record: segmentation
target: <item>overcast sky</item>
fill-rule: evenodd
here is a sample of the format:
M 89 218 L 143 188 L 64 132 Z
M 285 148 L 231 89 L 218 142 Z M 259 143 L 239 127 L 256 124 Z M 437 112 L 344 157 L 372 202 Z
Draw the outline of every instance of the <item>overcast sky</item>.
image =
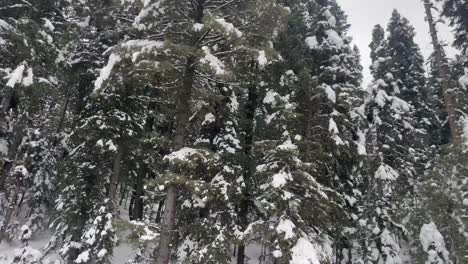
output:
M 364 67 L 365 83 L 369 83 L 371 78 L 369 71 L 370 60 L 369 55 L 370 51 L 368 47 L 371 40 L 371 33 L 375 24 L 380 24 L 386 28 L 393 9 L 397 9 L 403 16 L 407 17 L 415 28 L 417 33 L 416 40 L 420 47 L 426 60 L 433 50 L 430 42 L 429 30 L 425 20 L 425 16 L 424 7 L 421 0 L 337 0 L 341 5 L 348 16 L 348 21 L 351 25 L 349 35 L 353 37 L 355 45 L 357 44 L 362 54 L 362 63 Z M 439 25 L 440 37 L 443 40 L 452 43 L 452 38 L 451 33 L 447 26 Z M 449 54 L 453 54 L 454 50 L 449 50 Z

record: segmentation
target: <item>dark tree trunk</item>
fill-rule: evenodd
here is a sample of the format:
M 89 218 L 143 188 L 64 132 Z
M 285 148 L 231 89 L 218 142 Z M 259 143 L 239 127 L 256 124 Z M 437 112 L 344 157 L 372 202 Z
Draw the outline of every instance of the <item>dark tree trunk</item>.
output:
M 138 172 L 136 185 L 135 186 L 134 196 L 132 197 L 133 201 L 132 214 L 133 219 L 140 220 L 143 218 L 143 206 L 144 184 L 144 179 L 146 175 L 146 169 L 143 164 L 142 166 Z
M 255 167 L 255 163 L 252 154 L 254 134 L 255 114 L 257 108 L 258 100 L 257 88 L 256 85 L 250 85 L 248 93 L 248 99 L 245 108 L 245 117 L 243 130 L 244 134 L 244 154 L 245 158 L 244 167 L 244 179 L 246 186 L 243 192 L 243 198 L 240 202 L 239 207 L 239 224 L 243 230 L 248 226 L 248 216 L 250 200 L 250 190 L 253 178 L 252 180 Z M 245 264 L 245 244 L 239 244 L 237 251 L 237 264 Z
M 185 146 L 185 141 L 190 110 L 190 103 L 195 76 L 195 58 L 189 57 L 186 64 L 184 77 L 182 86 L 176 95 L 176 114 L 175 118 L 176 126 L 174 138 L 174 147 L 173 151 L 177 151 L 181 149 Z M 161 232 L 158 253 L 158 264 L 168 264 L 170 260 L 175 226 L 176 205 L 177 195 L 177 190 L 176 186 L 171 185 L 167 187 L 167 190 L 164 209 L 164 213 L 161 225 Z
M 110 184 L 108 194 L 108 198 L 110 199 L 111 205 L 111 209 L 113 212 L 117 211 L 118 206 L 117 195 L 117 189 L 119 184 L 123 157 L 124 157 L 125 149 L 124 142 L 118 142 L 116 155 L 114 159 L 113 166 L 113 172 L 110 180 Z
M 448 119 L 451 132 L 452 140 L 455 146 L 461 144 L 461 135 L 462 131 L 459 127 L 457 114 L 456 113 L 454 95 L 450 91 L 451 84 L 448 64 L 444 56 L 444 52 L 439 40 L 436 25 L 432 15 L 432 11 L 433 3 L 429 0 L 423 0 L 425 8 L 426 14 L 426 20 L 428 23 L 434 51 L 434 67 L 436 68 L 437 76 L 436 76 L 440 81 L 442 87 L 445 105 L 448 116 Z

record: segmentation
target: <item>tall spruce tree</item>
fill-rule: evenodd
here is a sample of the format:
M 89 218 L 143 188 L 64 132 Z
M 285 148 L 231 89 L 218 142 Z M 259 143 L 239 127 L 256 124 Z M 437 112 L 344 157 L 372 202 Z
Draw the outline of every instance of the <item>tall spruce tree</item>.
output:
M 29 206 L 28 221 L 22 228 L 26 229 L 29 237 L 33 236 L 33 232 L 41 229 L 46 216 L 44 210 L 51 209 L 49 201 L 54 199 L 55 173 L 55 150 L 54 137 L 55 115 L 59 110 L 61 103 L 59 99 L 62 93 L 58 83 L 59 69 L 55 61 L 62 44 L 61 36 L 59 31 L 63 18 L 60 12 L 64 5 L 63 1 L 37 1 L 33 4 L 25 5 L 16 5 L 14 1 L 4 1 L 1 6 L 0 17 L 0 53 L 3 59 L 0 63 L 1 74 L 0 105 L 0 156 L 1 160 L 0 185 L 0 204 L 1 210 L 0 241 L 7 237 L 11 238 L 17 235 L 16 231 L 23 232 L 14 226 L 15 216 L 24 209 L 23 205 Z
M 409 208 L 415 194 L 415 184 L 419 176 L 424 173 L 427 151 L 424 147 L 425 131 L 424 122 L 427 118 L 427 113 L 423 59 L 418 46 L 414 41 L 415 31 L 407 19 L 403 17 L 395 10 L 392 15 L 387 30 L 387 38 L 382 27 L 378 25 L 374 28 L 373 35 L 371 58 L 373 62 L 371 70 L 375 81 L 368 88 L 368 96 L 366 100 L 366 114 L 370 125 L 368 135 L 369 171 L 368 190 L 363 212 L 362 227 L 368 234 L 364 236 L 364 263 L 370 263 L 381 260 L 385 263 L 402 263 L 402 254 L 400 246 L 400 241 L 407 239 L 409 235 L 404 227 L 400 224 L 404 217 L 410 212 Z M 367 250 L 375 247 L 377 254 Z
M 292 79 L 289 83 L 291 90 L 285 94 L 284 90 L 277 91 L 280 102 L 285 95 L 289 98 L 293 113 L 288 115 L 292 122 L 277 133 L 289 135 L 292 146 L 297 146 L 297 150 L 291 149 L 301 162 L 292 167 L 289 163 L 289 170 L 293 169 L 291 178 L 285 188 L 289 185 L 293 186 L 300 180 L 317 181 L 317 185 L 311 182 L 303 185 L 320 186 L 329 193 L 329 199 L 321 200 L 320 195 L 315 198 L 312 194 L 319 190 L 312 188 L 307 191 L 318 201 L 313 203 L 324 204 L 310 215 L 300 213 L 291 219 L 298 232 L 296 239 L 304 239 L 299 234 L 308 234 L 309 242 L 313 244 L 320 244 L 320 240 L 329 237 L 335 242 L 337 261 L 350 261 L 351 245 L 349 227 L 353 226 L 353 216 L 356 212 L 356 202 L 359 198 L 359 186 L 362 180 L 361 176 L 360 161 L 365 153 L 364 121 L 359 109 L 363 101 L 363 94 L 359 88 L 362 69 L 359 62 L 359 52 L 351 46 L 351 38 L 347 36 L 348 24 L 344 13 L 335 1 L 299 1 L 290 4 L 291 14 L 287 29 L 279 36 L 278 49 L 285 61 L 283 70 L 284 80 Z M 338 216 L 344 221 L 330 225 L 320 219 Z M 297 205 L 311 203 L 306 198 L 297 199 Z M 304 226 L 321 230 L 317 233 L 304 231 Z M 285 135 L 280 145 L 287 140 Z M 328 255 L 329 260 L 336 257 Z M 305 179 L 300 176 L 308 175 Z M 345 212 L 342 216 L 340 210 Z

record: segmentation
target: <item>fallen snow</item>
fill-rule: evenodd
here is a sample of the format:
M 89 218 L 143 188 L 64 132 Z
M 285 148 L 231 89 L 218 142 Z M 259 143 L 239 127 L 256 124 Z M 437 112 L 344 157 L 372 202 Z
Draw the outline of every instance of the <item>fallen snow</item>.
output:
M 23 85 L 27 87 L 33 84 L 33 80 L 34 76 L 32 68 L 28 68 L 27 73 L 27 75 L 23 78 L 22 83 Z
M 275 97 L 279 94 L 271 90 L 268 90 L 266 94 L 263 101 L 264 104 L 269 104 L 273 106 L 274 108 L 276 101 Z
M 205 57 L 203 57 L 200 61 L 201 63 L 205 63 L 209 65 L 215 71 L 216 75 L 221 75 L 225 74 L 224 65 L 217 57 L 211 54 L 208 48 L 206 46 L 201 49 L 203 49 L 205 53 Z
M 281 188 L 285 186 L 288 180 L 291 180 L 292 177 L 290 173 L 284 171 L 280 171 L 280 172 L 273 175 L 273 177 L 271 185 L 275 188 Z
M 462 126 L 463 133 L 464 145 L 467 146 L 468 146 L 468 118 L 462 117 L 460 121 L 462 123 L 463 127 Z
M 296 244 L 292 249 L 292 258 L 289 264 L 320 264 L 318 257 L 318 255 L 315 247 L 307 240 L 303 238 L 299 238 Z
M 289 138 L 288 140 L 287 140 L 280 145 L 277 146 L 277 149 L 281 150 L 286 151 L 296 150 L 297 148 L 298 147 L 294 144 L 292 142 Z
M 464 70 L 465 74 L 464 75 L 460 77 L 459 82 L 459 83 L 465 91 L 466 90 L 468 89 L 468 68 L 465 68 Z
M 312 37 L 307 37 L 305 40 L 305 42 L 310 49 L 317 49 L 319 46 L 319 44 L 317 40 L 316 36 L 310 36 Z
M 8 147 L 8 142 L 5 140 L 4 139 L 0 139 L 0 154 L 5 155 L 7 155 L 9 150 Z
M 327 19 L 328 24 L 332 27 L 336 27 L 337 20 L 336 19 L 332 14 L 328 8 L 327 10 L 325 10 L 324 14 Z
M 394 96 L 393 98 L 392 96 L 392 107 L 393 109 L 401 111 L 406 112 L 406 113 L 411 111 L 411 105 L 410 105 L 405 101 L 399 98 Z
M 266 57 L 265 52 L 266 51 L 263 50 L 259 51 L 259 56 L 257 57 L 257 61 L 260 68 L 262 69 L 267 65 L 268 61 Z
M 9 30 L 13 29 L 12 28 L 7 22 L 1 19 L 0 20 L 0 29 Z
M 358 150 L 358 154 L 361 155 L 367 155 L 367 151 L 366 146 L 367 145 L 366 140 L 366 135 L 363 131 L 359 130 L 357 133 L 358 139 L 355 143 L 356 143 Z
M 284 238 L 286 239 L 290 239 L 295 237 L 294 228 L 296 227 L 293 222 L 288 219 L 284 220 L 281 220 L 278 225 L 277 224 L 276 231 L 280 234 L 284 234 Z
M 209 113 L 205 115 L 204 120 L 202 123 L 202 125 L 210 124 L 214 122 L 215 122 L 216 118 L 215 117 L 212 113 Z
M 205 155 L 206 154 L 197 149 L 186 147 L 183 148 L 177 151 L 173 152 L 168 155 L 167 155 L 162 159 L 164 160 L 172 162 L 177 161 L 190 161 L 191 157 L 195 156 L 196 155 L 200 155 L 204 157 Z
M 110 77 L 111 72 L 115 65 L 116 64 L 121 60 L 120 56 L 119 56 L 115 54 L 111 54 L 109 58 L 109 60 L 106 66 L 100 71 L 100 75 L 97 79 L 94 84 L 95 88 L 94 89 L 94 93 L 98 93 L 102 88 L 103 83 Z
M 139 50 L 132 53 L 132 62 L 136 62 L 138 58 L 141 53 L 149 53 L 161 48 L 164 46 L 164 43 L 160 41 L 156 41 L 140 39 L 135 39 L 133 40 L 129 40 L 122 44 L 122 47 L 131 50 Z
M 336 123 L 333 118 L 330 118 L 329 123 L 329 131 L 334 134 L 338 134 L 339 132 L 339 130 Z
M 420 232 L 419 238 L 422 246 L 425 251 L 429 253 L 429 258 L 434 258 L 433 261 L 437 258 L 439 253 L 443 253 L 442 254 L 446 260 L 449 254 L 445 246 L 445 242 L 443 236 L 438 230 L 436 225 L 432 221 L 431 223 L 423 225 Z M 429 252 L 433 250 L 435 252 Z M 433 263 L 435 262 L 430 262 Z
M 324 88 L 326 95 L 327 93 L 327 98 L 334 103 L 336 103 L 336 94 L 334 90 L 328 85 L 323 85 L 323 90 Z
M 74 261 L 77 263 L 86 263 L 89 259 L 89 252 L 87 251 L 82 252 L 80 255 L 79 254 L 76 260 Z
M 327 39 L 329 43 L 329 44 L 333 44 L 336 48 L 341 49 L 345 44 L 344 40 L 343 40 L 335 30 L 331 29 L 327 30 L 326 29 L 325 33 L 328 37 Z
M 390 181 L 396 180 L 399 176 L 398 172 L 396 171 L 391 167 L 385 164 L 381 164 L 380 166 L 375 173 L 374 177 L 377 179 L 386 180 L 392 180 Z
M 44 27 L 50 30 L 50 31 L 54 31 L 55 29 L 55 28 L 50 20 L 49 20 L 45 18 L 43 18 L 44 22 Z
M 226 22 L 224 18 L 218 18 L 213 20 L 217 21 L 215 22 L 217 23 L 223 27 L 224 31 L 230 34 L 233 34 L 240 38 L 241 36 L 242 38 L 243 33 L 236 28 L 232 23 Z
M 22 83 L 24 70 L 25 70 L 25 65 L 20 65 L 8 76 L 7 77 L 8 81 L 6 85 L 13 88 L 16 84 L 18 84 Z
M 199 32 L 204 28 L 204 24 L 199 23 L 195 23 L 194 25 L 193 23 L 193 28 L 195 32 Z

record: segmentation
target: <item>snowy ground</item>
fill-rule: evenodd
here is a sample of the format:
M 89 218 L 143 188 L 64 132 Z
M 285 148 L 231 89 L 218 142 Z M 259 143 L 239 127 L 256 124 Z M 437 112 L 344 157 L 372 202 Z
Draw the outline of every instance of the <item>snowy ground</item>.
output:
M 112 264 L 123 264 L 132 259 L 134 250 L 129 244 L 125 243 L 120 243 L 114 250 L 114 255 L 112 259 Z M 3 242 L 0 246 L 0 264 L 11 264 L 14 258 L 15 252 L 21 245 L 18 243 L 12 242 L 14 243 L 10 244 Z M 31 241 L 30 245 L 31 247 L 40 251 L 46 245 L 50 238 L 50 234 L 44 234 L 43 236 L 32 241 Z M 43 264 L 61 264 L 59 256 L 55 254 L 52 254 L 44 259 Z

